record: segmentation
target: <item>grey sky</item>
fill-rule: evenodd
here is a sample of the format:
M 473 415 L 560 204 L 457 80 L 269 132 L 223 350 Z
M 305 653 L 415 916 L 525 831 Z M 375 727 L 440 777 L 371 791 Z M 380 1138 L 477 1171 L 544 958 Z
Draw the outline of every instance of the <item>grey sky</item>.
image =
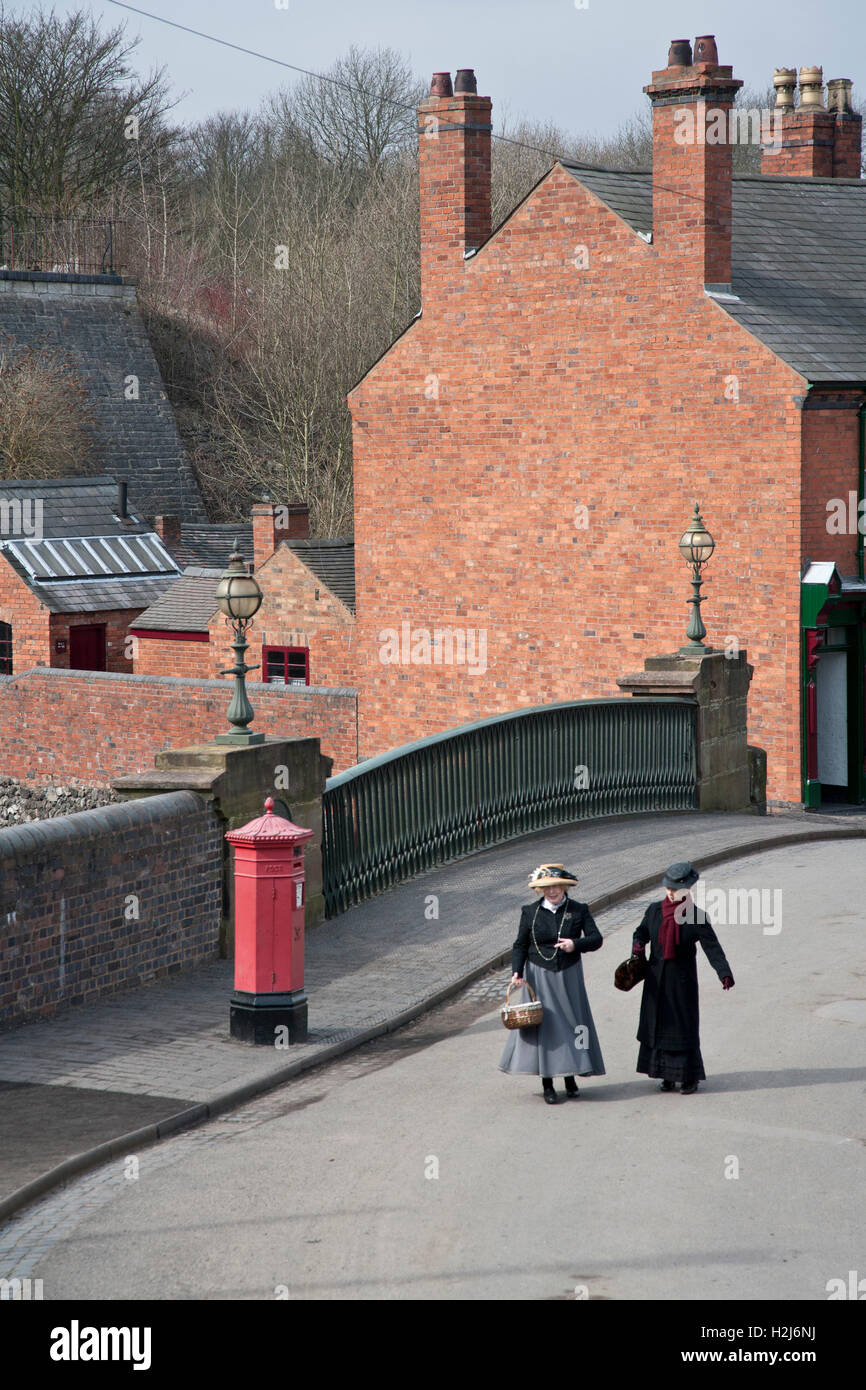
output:
M 612 132 L 645 101 L 641 91 L 653 68 L 664 67 L 670 40 L 715 32 L 720 59 L 750 86 L 766 88 L 776 66 L 824 65 L 824 78 L 851 77 L 861 98 L 866 94 L 866 6 L 859 0 L 740 0 L 708 4 L 629 0 L 135 0 L 141 8 L 306 68 L 323 71 L 353 42 L 361 46 L 392 46 L 406 55 L 421 78 L 439 69 L 476 68 L 480 92 L 493 98 L 494 114 L 553 121 L 563 128 L 587 134 Z M 259 59 L 238 54 L 118 8 L 104 0 L 91 0 L 90 9 L 108 27 L 125 21 L 130 34 L 140 33 L 139 68 L 165 64 L 176 94 L 186 93 L 174 116 L 184 122 L 200 119 L 218 110 L 256 106 L 265 93 L 293 80 L 292 74 Z M 87 0 L 53 0 L 58 14 L 85 7 Z

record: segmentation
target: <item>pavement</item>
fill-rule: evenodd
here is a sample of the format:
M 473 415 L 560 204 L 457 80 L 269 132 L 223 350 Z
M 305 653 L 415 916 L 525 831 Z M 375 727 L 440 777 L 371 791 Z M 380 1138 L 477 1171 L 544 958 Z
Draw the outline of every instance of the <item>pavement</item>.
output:
M 530 868 L 547 859 L 565 863 L 580 879 L 575 895 L 599 913 L 648 889 L 654 893 L 669 862 L 690 858 L 701 870 L 788 844 L 866 838 L 866 816 L 798 814 L 768 816 L 683 813 L 619 818 L 545 830 L 432 870 L 323 924 L 307 936 L 306 971 L 310 1031 L 307 1043 L 284 1048 L 256 1047 L 231 1040 L 228 1025 L 233 963 L 217 961 L 0 1034 L 0 1103 L 5 1121 L 0 1139 L 0 1221 L 89 1169 L 200 1124 L 419 1017 L 508 960 L 519 906 L 531 896 L 525 885 Z

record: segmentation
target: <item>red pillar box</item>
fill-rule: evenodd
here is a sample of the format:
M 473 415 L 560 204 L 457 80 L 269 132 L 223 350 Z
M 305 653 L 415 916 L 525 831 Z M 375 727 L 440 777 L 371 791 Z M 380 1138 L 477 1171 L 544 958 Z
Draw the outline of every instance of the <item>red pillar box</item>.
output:
M 264 815 L 224 837 L 235 849 L 234 883 L 235 891 L 235 986 L 230 1008 L 230 1035 L 243 1041 L 274 1046 L 280 1028 L 287 1028 L 290 1044 L 307 1040 L 307 999 L 304 989 L 304 943 L 305 895 L 304 845 L 314 834 L 273 813 L 273 798 L 267 797 Z

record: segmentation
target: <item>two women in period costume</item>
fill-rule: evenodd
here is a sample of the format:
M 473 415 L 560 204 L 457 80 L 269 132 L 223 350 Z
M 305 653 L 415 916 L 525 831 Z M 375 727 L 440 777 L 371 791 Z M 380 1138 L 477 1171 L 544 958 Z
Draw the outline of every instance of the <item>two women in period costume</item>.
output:
M 542 1076 L 544 1101 L 557 1103 L 554 1078 L 564 1076 L 566 1098 L 578 1097 L 575 1073 L 583 1077 L 606 1074 L 583 978 L 582 953 L 599 949 L 603 939 L 585 903 L 569 899 L 568 890 L 578 880 L 560 864 L 544 864 L 533 871 L 528 880 L 539 900 L 522 908 L 518 934 L 512 949 L 512 985 L 529 985 L 544 1009 L 540 1025 L 510 1031 L 499 1065 L 504 1072 Z M 696 947 L 699 942 L 726 990 L 734 986 L 732 972 L 707 916 L 695 905 L 689 890 L 700 876 L 688 862 L 671 865 L 662 881 L 666 896 L 650 905 L 634 934 L 632 955 L 643 958 L 647 943 L 650 947 L 637 1036 L 640 1046 L 636 1071 L 661 1080 L 660 1090 L 673 1091 L 679 1082 L 683 1094 L 694 1093 L 705 1074 L 700 1049 Z
M 578 880 L 561 865 L 545 864 L 534 870 L 529 880 L 538 900 L 523 907 L 512 954 L 513 985 L 528 984 L 544 1008 L 539 1026 L 511 1031 L 498 1066 L 505 1072 L 542 1076 L 544 1101 L 557 1104 L 554 1077 L 564 1077 L 566 1098 L 579 1097 L 575 1076 L 605 1075 L 605 1069 L 583 979 L 582 952 L 599 949 L 603 939 L 585 903 L 568 899 L 568 891 Z

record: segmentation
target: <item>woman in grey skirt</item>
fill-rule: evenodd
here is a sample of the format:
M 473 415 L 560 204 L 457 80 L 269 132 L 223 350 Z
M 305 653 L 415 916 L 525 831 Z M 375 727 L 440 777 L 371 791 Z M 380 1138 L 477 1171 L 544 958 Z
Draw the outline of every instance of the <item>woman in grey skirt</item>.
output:
M 529 984 L 543 1007 L 543 1018 L 537 1027 L 511 1030 L 498 1066 L 505 1073 L 541 1075 L 545 1102 L 558 1103 L 553 1078 L 563 1076 L 567 1098 L 579 1097 L 574 1073 L 585 1076 L 606 1074 L 583 979 L 582 952 L 600 949 L 603 939 L 585 903 L 569 899 L 567 892 L 578 880 L 561 865 L 545 864 L 533 870 L 528 883 L 535 891 L 539 901 L 524 906 L 512 952 L 513 985 Z

